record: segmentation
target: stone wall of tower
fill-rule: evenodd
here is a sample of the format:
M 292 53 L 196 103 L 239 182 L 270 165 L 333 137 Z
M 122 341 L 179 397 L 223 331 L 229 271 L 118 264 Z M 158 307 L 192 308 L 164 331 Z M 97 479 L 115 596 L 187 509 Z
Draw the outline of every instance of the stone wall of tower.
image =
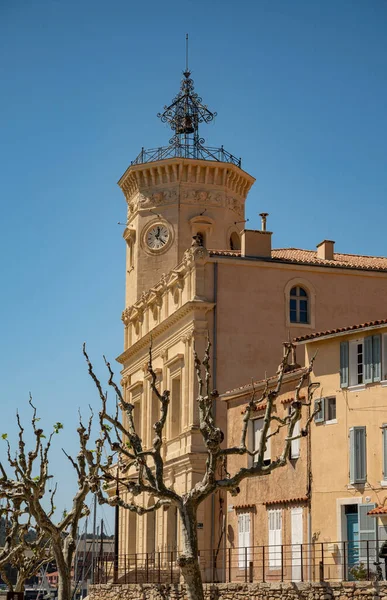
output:
M 252 177 L 233 164 L 211 161 L 177 158 L 131 166 L 118 183 L 125 194 L 128 206 L 127 225 L 124 236 L 128 243 L 127 258 L 126 297 L 126 307 L 135 303 L 144 291 L 148 291 L 161 278 L 162 274 L 170 271 L 180 262 L 186 249 L 190 247 L 193 235 L 200 233 L 203 237 L 206 246 L 213 249 L 230 249 L 230 238 L 233 233 L 239 234 L 243 228 L 244 218 L 244 204 L 249 190 L 254 181 Z M 151 251 L 146 245 L 146 231 L 153 224 L 164 223 L 170 232 L 170 242 L 164 251 Z

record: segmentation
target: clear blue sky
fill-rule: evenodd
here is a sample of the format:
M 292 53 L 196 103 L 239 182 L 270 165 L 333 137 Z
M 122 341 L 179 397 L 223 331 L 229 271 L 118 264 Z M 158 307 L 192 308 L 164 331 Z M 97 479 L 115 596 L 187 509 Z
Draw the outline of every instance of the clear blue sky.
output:
M 219 112 L 216 121 L 201 131 L 210 145 L 223 145 L 232 153 L 243 158 L 243 167 L 257 179 L 248 201 L 249 226 L 258 227 L 258 212 L 268 211 L 275 247 L 295 246 L 313 249 L 324 238 L 335 239 L 337 251 L 378 255 L 387 255 L 385 227 L 387 134 L 387 2 L 383 0 L 239 0 L 181 0 L 134 2 L 123 0 L 0 0 L 0 88 L 1 300 L 1 429 L 12 432 L 16 407 L 27 417 L 27 399 L 30 389 L 47 425 L 60 420 L 66 425 L 55 448 L 55 472 L 63 489 L 68 487 L 70 471 L 60 453 L 60 446 L 75 452 L 75 428 L 78 406 L 86 413 L 88 404 L 99 407 L 82 359 L 81 346 L 84 339 L 103 376 L 100 356 L 105 352 L 112 360 L 122 349 L 122 326 L 120 318 L 124 300 L 125 248 L 117 221 L 125 221 L 125 200 L 115 182 L 142 148 L 167 144 L 170 132 L 155 116 L 176 94 L 184 64 L 185 32 L 190 34 L 190 61 L 196 88 L 210 108 Z M 68 505 L 68 493 L 63 490 L 57 506 Z

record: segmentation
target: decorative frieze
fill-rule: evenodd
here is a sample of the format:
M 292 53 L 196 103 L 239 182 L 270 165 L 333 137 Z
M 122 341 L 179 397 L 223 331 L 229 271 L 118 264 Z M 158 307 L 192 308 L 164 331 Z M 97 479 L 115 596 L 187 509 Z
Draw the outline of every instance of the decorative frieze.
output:
M 204 205 L 208 206 L 228 208 L 233 211 L 239 216 L 243 216 L 244 212 L 244 198 L 233 195 L 228 195 L 224 192 L 220 191 L 210 191 L 202 189 L 197 189 L 189 188 L 183 190 L 180 195 L 180 202 L 183 204 L 196 204 L 200 206 Z M 177 189 L 161 189 L 155 191 L 153 190 L 138 192 L 132 197 L 127 198 L 128 203 L 127 214 L 127 225 L 131 222 L 133 216 L 138 210 L 147 209 L 156 209 L 160 206 L 177 203 L 179 196 Z
M 188 186 L 205 186 L 207 190 L 197 189 L 196 193 L 202 195 L 196 201 L 207 202 L 203 195 L 211 186 L 228 190 L 231 195 L 235 195 L 244 200 L 255 179 L 235 165 L 208 161 L 178 158 L 163 160 L 129 167 L 129 168 L 120 180 L 119 184 L 129 204 L 133 201 L 133 197 L 141 193 L 147 198 L 150 205 L 154 202 L 161 203 L 173 200 L 162 194 L 165 186 L 173 189 L 178 184 Z M 152 194 L 147 194 L 147 190 L 152 190 Z M 215 201 L 220 201 L 215 196 Z
M 177 268 L 173 270 L 167 275 L 163 274 L 158 283 L 146 292 L 143 292 L 139 300 L 134 304 L 123 311 L 122 316 L 122 320 L 126 327 L 132 323 L 135 326 L 143 323 L 145 311 L 149 309 L 153 312 L 155 306 L 161 309 L 165 300 L 166 293 L 171 292 L 174 297 L 176 291 L 180 293 L 184 290 L 187 278 L 191 273 L 194 268 L 205 263 L 209 256 L 207 249 L 202 246 L 194 244 L 191 248 L 186 251 L 180 264 Z

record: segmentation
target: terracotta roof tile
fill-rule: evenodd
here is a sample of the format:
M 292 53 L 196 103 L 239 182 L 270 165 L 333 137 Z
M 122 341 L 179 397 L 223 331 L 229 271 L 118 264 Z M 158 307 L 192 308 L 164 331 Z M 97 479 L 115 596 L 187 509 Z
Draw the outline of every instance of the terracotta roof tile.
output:
M 224 396 L 226 394 L 236 393 L 240 391 L 248 390 L 252 386 L 251 382 L 249 383 L 241 386 L 227 391 L 220 395 Z M 296 374 L 300 372 L 305 370 L 305 367 L 301 367 L 290 371 L 288 371 L 284 374 L 287 375 L 292 374 Z M 266 381 L 265 377 L 264 379 L 254 381 L 253 385 L 259 385 L 265 382 Z M 274 375 L 268 378 L 268 382 L 275 381 L 277 380 L 277 375 Z
M 289 397 L 287 398 L 281 399 L 281 403 L 284 404 L 286 404 L 291 403 L 295 401 L 295 398 L 293 397 Z M 301 396 L 300 395 L 299 400 L 305 400 L 305 396 Z
M 272 259 L 284 260 L 284 261 L 333 267 L 341 267 L 357 269 L 376 270 L 387 270 L 387 257 L 378 257 L 338 253 L 335 252 L 333 260 L 322 259 L 317 257 L 317 251 L 306 250 L 294 248 L 284 248 L 282 249 L 276 249 L 272 250 Z
M 257 404 L 253 407 L 253 412 L 257 412 L 266 409 L 267 405 L 267 401 L 264 401 L 263 403 Z M 246 407 L 245 407 L 241 410 L 241 414 L 245 414 L 246 412 Z
M 387 506 L 379 506 L 381 507 L 377 507 L 368 512 L 367 514 L 371 516 L 374 515 L 383 515 L 383 514 L 387 515 Z
M 240 504 L 238 505 L 234 505 L 234 510 L 239 510 L 254 509 L 256 508 L 256 504 Z
M 387 271 L 387 257 L 379 257 L 338 253 L 335 252 L 333 260 L 318 258 L 317 251 L 294 248 L 282 248 L 278 249 L 273 249 L 271 255 L 272 262 L 284 262 L 329 267 L 359 269 L 381 271 Z M 242 252 L 235 250 L 209 250 L 210 256 L 221 256 L 240 257 Z
M 287 504 L 300 503 L 304 503 L 309 502 L 309 498 L 307 496 L 303 496 L 301 497 L 296 497 L 288 499 L 284 499 L 274 500 L 263 502 L 264 505 L 269 506 L 277 504 Z
M 380 325 L 387 325 L 387 319 L 383 319 L 381 320 L 376 320 L 354 325 L 322 331 L 294 338 L 294 342 L 299 342 L 303 341 L 310 340 L 320 337 L 338 334 L 339 333 L 349 332 L 354 331 L 365 328 L 369 328 Z

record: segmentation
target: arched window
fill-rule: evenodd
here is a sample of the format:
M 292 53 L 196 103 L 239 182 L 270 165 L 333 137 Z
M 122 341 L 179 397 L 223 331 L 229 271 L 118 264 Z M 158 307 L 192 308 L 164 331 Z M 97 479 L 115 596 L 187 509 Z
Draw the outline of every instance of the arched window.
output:
M 290 323 L 298 323 L 305 324 L 309 323 L 309 316 L 308 295 L 307 291 L 303 287 L 299 286 L 296 286 L 290 289 L 289 307 L 290 313 L 289 311 Z
M 240 250 L 241 248 L 240 236 L 235 232 L 232 232 L 230 236 L 230 249 L 233 250 Z

